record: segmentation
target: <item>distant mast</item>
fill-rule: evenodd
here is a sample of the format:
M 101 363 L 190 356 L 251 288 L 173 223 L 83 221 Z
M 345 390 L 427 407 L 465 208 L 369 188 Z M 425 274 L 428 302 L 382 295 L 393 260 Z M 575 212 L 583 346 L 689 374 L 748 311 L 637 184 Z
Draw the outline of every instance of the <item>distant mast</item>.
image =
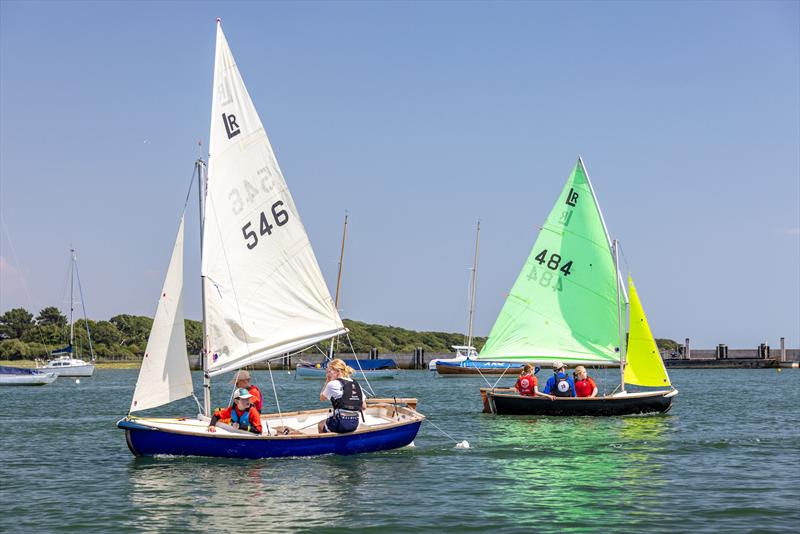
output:
M 479 244 L 480 220 L 478 220 L 476 230 L 475 249 L 472 269 L 471 284 L 470 301 L 468 315 L 468 335 L 467 346 L 472 347 L 473 333 L 473 328 L 474 308 L 476 293 L 476 285 L 477 267 Z M 471 351 L 468 347 L 467 352 L 467 356 L 471 355 Z
M 75 248 L 71 248 L 70 253 L 70 339 L 69 343 L 70 351 L 70 357 L 75 354 L 74 349 L 74 275 L 76 256 Z
M 343 261 L 345 246 L 347 224 L 348 222 L 348 215 L 346 211 L 345 213 L 342 238 L 341 244 L 340 257 L 338 267 L 337 282 L 334 303 L 337 312 L 339 308 L 339 299 L 343 266 Z M 332 359 L 334 354 L 334 346 L 336 338 L 332 338 L 329 353 L 329 359 Z

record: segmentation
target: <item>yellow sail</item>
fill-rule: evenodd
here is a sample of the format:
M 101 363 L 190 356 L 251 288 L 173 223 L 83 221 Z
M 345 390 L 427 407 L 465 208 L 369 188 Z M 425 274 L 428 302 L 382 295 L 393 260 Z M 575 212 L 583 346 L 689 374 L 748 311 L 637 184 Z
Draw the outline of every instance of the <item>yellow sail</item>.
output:
M 671 385 L 670 381 L 649 326 L 633 282 L 632 277 L 628 276 L 629 294 L 630 323 L 627 354 L 627 363 L 624 373 L 625 383 L 642 386 L 662 387 Z

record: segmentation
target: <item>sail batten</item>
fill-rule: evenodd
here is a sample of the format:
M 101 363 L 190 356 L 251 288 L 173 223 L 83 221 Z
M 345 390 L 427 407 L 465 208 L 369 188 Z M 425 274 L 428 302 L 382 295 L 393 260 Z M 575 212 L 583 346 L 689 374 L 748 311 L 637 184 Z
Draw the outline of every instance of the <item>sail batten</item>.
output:
M 616 283 L 617 273 L 602 216 L 582 161 L 579 159 L 545 222 L 519 275 L 478 358 L 482 360 L 544 362 L 558 360 L 567 362 L 600 363 L 620 362 Z
M 210 136 L 206 213 L 204 226 L 202 271 L 206 285 L 207 335 L 210 374 L 214 375 L 276 356 L 344 332 L 344 327 L 323 278 L 309 240 L 258 114 L 244 84 L 220 25 L 218 24 Z
M 193 392 L 193 387 L 187 354 L 183 306 L 183 267 L 184 217 L 182 216 L 170 261 L 140 370 L 129 412 L 134 412 L 156 407 L 190 396 Z

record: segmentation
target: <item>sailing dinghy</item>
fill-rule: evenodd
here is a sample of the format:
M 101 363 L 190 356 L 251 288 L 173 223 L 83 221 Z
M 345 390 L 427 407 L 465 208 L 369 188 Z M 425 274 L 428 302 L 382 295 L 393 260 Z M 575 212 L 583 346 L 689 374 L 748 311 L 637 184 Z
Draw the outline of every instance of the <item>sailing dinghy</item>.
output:
M 184 216 L 181 221 L 128 416 L 117 423 L 125 432 L 128 445 L 133 455 L 178 455 L 256 458 L 373 452 L 404 447 L 413 441 L 424 417 L 415 410 L 416 399 L 369 399 L 359 429 L 349 434 L 317 433 L 317 423 L 330 415 L 326 409 L 262 415 L 264 433 L 256 435 L 221 423 L 213 434 L 207 431 L 211 413 L 210 382 L 212 377 L 284 355 L 346 333 L 261 122 L 243 82 L 218 20 L 208 170 L 202 160 L 196 163 L 200 197 L 203 331 L 203 412 L 195 417 L 161 418 L 141 417 L 133 414 L 194 395 L 187 356 L 182 305 Z
M 626 348 L 625 318 L 626 298 L 621 283 L 616 241 L 611 242 L 592 186 L 582 160 L 579 158 L 562 192 L 544 224 L 530 254 L 509 295 L 477 360 L 515 362 L 550 366 L 558 360 L 570 366 L 620 367 L 620 382 L 616 394 L 594 398 L 545 398 L 518 395 L 513 389 L 481 388 L 485 411 L 496 414 L 539 415 L 593 415 L 602 416 L 660 412 L 668 411 L 677 392 L 671 384 L 631 278 L 628 278 L 629 313 L 628 344 Z M 626 383 L 651 389 L 634 392 L 625 391 Z

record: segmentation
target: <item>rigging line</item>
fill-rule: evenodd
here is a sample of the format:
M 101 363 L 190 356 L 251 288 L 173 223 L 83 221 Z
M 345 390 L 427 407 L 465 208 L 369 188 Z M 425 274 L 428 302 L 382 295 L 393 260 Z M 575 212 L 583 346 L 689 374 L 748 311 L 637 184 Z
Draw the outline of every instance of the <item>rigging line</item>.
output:
M 87 332 L 87 336 L 89 345 L 90 355 L 94 362 L 95 358 L 93 351 L 93 347 L 88 323 L 88 318 L 86 313 L 84 297 L 82 291 L 82 285 L 80 279 L 77 263 L 76 261 L 74 265 L 79 288 L 80 301 L 84 316 L 84 324 Z
M 506 367 L 503 372 L 494 384 L 493 386 L 492 384 L 492 389 L 496 388 L 497 385 L 501 379 L 505 376 L 506 372 L 510 369 L 510 365 Z
M 190 198 L 191 192 L 195 177 L 197 174 L 197 169 L 198 167 L 196 163 L 194 166 L 193 164 L 193 169 L 185 200 L 183 210 L 185 212 Z
M 286 427 L 285 426 L 282 416 L 282 411 L 280 407 L 277 391 L 274 380 L 270 362 L 267 361 L 270 379 L 271 381 L 276 403 L 276 406 L 278 410 L 279 418 L 282 426 Z
M 359 370 L 361 370 L 363 376 L 370 393 L 373 397 L 377 397 L 373 389 L 370 384 L 367 376 L 363 369 L 357 356 L 355 352 L 348 332 L 345 334 L 347 338 L 351 351 L 355 359 L 358 364 Z
M 0 220 L 5 231 L 7 239 L 13 255 L 15 264 L 21 268 L 21 263 L 20 263 L 5 219 L 2 215 L 2 211 L 0 209 Z M 30 308 L 34 308 L 31 296 L 25 278 L 20 272 L 20 277 L 27 301 Z M 44 352 L 44 359 L 49 356 L 47 346 L 44 342 L 44 335 L 37 325 L 36 329 L 41 341 Z M 66 289 L 66 283 L 65 285 L 65 291 Z
M 448 438 L 456 443 L 460 443 L 462 442 L 458 440 L 435 424 L 429 417 L 428 417 L 424 420 L 432 425 L 444 435 Z

